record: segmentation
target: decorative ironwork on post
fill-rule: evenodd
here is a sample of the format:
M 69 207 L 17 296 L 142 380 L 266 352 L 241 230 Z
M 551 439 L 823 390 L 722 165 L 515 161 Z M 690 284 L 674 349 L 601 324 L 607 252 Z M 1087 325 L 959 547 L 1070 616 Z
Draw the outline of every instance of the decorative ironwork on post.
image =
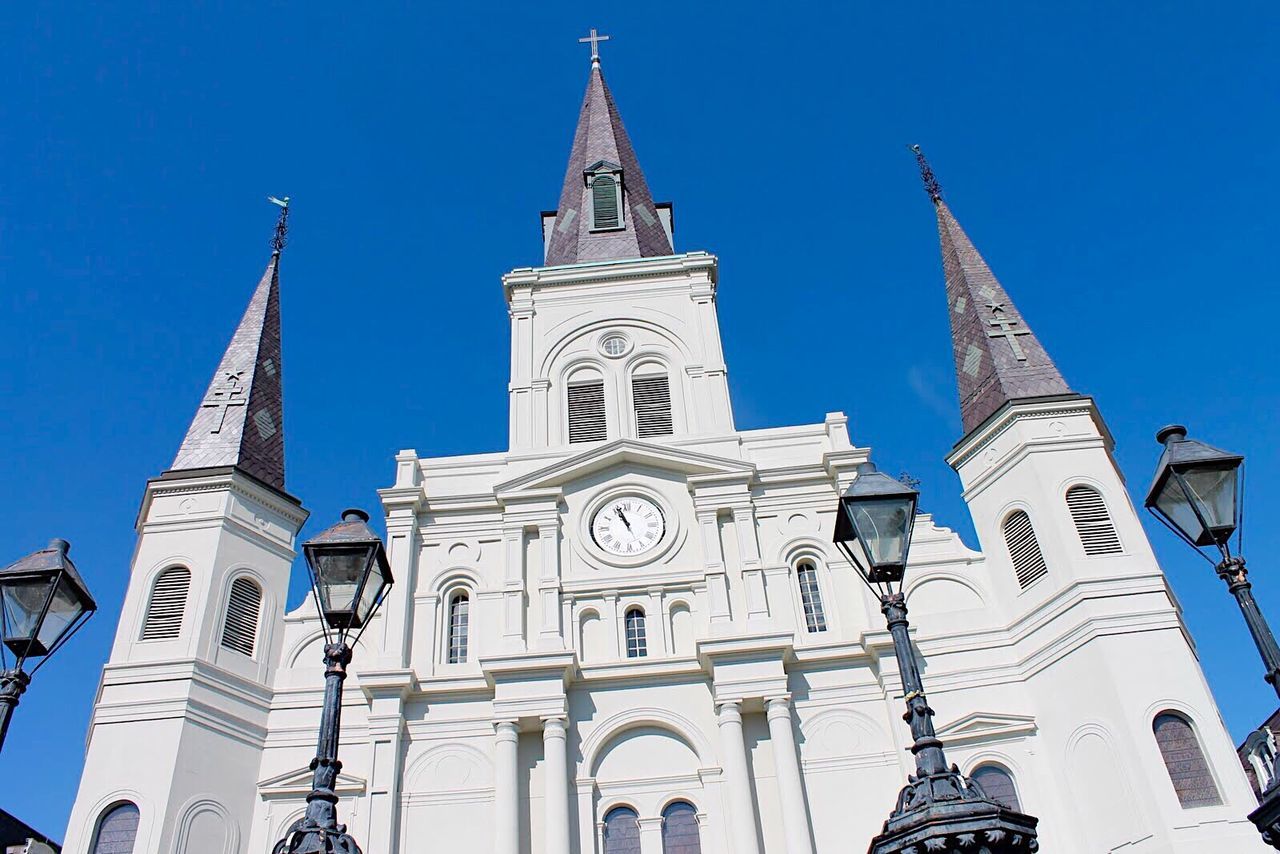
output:
M 936 204 L 942 200 L 942 193 L 940 184 L 925 157 L 920 146 L 917 144 L 910 147 L 915 156 L 925 188 L 932 201 Z
M 270 195 L 267 200 L 281 208 L 272 243 L 274 253 L 278 255 L 286 245 L 287 229 L 287 222 L 289 210 L 290 197 L 278 198 Z

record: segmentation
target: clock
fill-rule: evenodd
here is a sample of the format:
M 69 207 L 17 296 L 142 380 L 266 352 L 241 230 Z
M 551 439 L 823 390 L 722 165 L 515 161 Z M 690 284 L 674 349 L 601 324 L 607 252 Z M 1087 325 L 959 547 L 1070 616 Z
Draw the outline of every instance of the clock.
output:
M 659 507 L 650 500 L 635 495 L 620 497 L 606 503 L 597 511 L 591 521 L 591 533 L 596 544 L 607 553 L 622 557 L 637 557 L 650 551 L 660 543 L 665 533 L 665 520 Z

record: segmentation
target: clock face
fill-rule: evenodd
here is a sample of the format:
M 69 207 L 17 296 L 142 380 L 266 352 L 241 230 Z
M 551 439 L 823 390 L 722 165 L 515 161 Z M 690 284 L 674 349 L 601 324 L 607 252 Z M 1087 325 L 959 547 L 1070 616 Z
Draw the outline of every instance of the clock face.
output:
M 636 496 L 626 496 L 610 501 L 598 510 L 591 523 L 592 536 L 598 546 L 608 553 L 623 557 L 634 557 L 646 553 L 659 544 L 665 532 L 665 521 L 660 509 L 652 501 Z

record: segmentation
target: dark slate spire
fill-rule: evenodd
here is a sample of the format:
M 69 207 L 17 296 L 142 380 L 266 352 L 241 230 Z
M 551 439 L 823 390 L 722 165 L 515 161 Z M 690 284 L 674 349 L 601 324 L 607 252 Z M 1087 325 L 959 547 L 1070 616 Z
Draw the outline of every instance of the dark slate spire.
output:
M 593 60 L 586 92 L 580 113 L 551 236 L 547 245 L 545 263 L 549 266 L 589 261 L 673 255 L 672 245 L 664 228 L 612 96 L 604 80 L 593 44 Z M 587 170 L 619 168 L 624 191 L 622 225 L 616 230 L 592 231 L 591 191 L 586 178 Z
M 287 198 L 283 201 L 270 261 L 229 344 L 170 470 L 178 471 L 233 466 L 284 492 L 284 454 L 279 287 L 279 265 L 288 213 Z
M 964 431 L 969 433 L 1010 400 L 1063 395 L 1073 393 L 1048 354 L 941 197 L 941 189 L 918 145 L 914 149 L 926 188 L 936 209 L 953 342 L 953 349 Z

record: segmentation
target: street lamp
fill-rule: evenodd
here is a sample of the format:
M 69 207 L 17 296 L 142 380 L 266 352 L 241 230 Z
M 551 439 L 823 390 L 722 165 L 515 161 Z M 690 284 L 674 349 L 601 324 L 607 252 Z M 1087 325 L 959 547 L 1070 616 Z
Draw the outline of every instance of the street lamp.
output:
M 355 508 L 343 512 L 342 521 L 302 544 L 325 637 L 324 660 L 326 666 L 324 703 L 316 756 L 312 762 L 313 790 L 307 797 L 307 813 L 293 824 L 273 849 L 273 854 L 360 854 L 360 847 L 337 820 L 335 784 L 342 765 L 336 756 L 339 746 L 342 689 L 354 645 L 394 582 L 382 540 L 368 525 L 369 515 Z
M 1187 437 L 1186 427 L 1171 425 L 1161 429 L 1155 437 L 1164 447 L 1145 506 L 1163 523 L 1212 564 L 1236 600 L 1266 668 L 1264 679 L 1280 694 L 1280 648 L 1252 594 L 1243 556 L 1239 554 L 1243 533 L 1241 524 L 1243 483 L 1239 471 L 1244 458 Z M 1280 787 L 1274 778 L 1264 792 L 1260 807 L 1249 815 L 1267 843 L 1280 850 Z M 1231 553 L 1230 539 L 1237 531 L 1236 554 Z M 1205 555 L 1205 548 L 1215 551 Z
M 12 714 L 35 671 L 76 632 L 96 609 L 96 604 L 68 556 L 70 545 L 66 540 L 53 539 L 47 547 L 26 556 L 0 571 L 0 671 L 0 750 L 2 748 Z M 23 670 L 26 661 L 41 658 L 29 674 Z
M 917 662 L 910 641 L 903 583 L 919 492 L 882 473 L 870 462 L 858 465 L 857 476 L 840 499 L 833 539 L 880 602 L 892 639 L 902 681 L 907 710 L 904 719 L 909 723 L 914 741 L 911 750 L 916 760 L 916 774 L 910 776 L 880 834 L 871 841 L 867 854 L 901 854 L 932 851 L 971 851 L 993 854 L 1020 854 L 1039 850 L 1035 817 L 1011 810 L 986 796 L 979 784 L 963 776 L 955 765 L 948 766 L 941 741 L 936 737 Z

